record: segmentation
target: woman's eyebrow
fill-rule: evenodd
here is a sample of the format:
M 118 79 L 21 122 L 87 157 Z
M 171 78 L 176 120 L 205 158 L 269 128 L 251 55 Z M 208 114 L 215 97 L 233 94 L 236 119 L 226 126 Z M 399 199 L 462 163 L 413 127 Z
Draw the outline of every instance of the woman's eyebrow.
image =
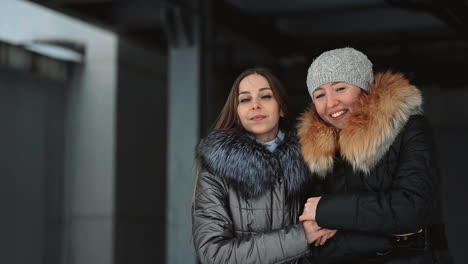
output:
M 270 90 L 272 89 L 268 87 L 263 87 L 265 88 L 260 88 L 259 91 Z M 250 92 L 248 91 L 242 91 L 244 92 L 239 92 L 239 96 L 241 94 L 250 94 Z

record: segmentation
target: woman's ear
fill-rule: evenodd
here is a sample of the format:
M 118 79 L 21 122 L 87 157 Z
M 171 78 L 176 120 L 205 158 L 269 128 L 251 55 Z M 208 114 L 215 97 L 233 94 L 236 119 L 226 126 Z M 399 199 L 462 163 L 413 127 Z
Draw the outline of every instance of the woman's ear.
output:
M 284 114 L 282 110 L 280 110 L 280 117 L 284 117 Z

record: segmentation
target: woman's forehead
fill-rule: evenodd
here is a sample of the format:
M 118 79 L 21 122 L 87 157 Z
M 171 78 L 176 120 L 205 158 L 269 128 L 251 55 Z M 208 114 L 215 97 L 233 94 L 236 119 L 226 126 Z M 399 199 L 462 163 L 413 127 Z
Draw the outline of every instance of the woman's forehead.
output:
M 261 75 L 257 74 L 252 74 L 248 76 L 247 76 L 243 79 L 241 81 L 239 85 L 239 93 L 254 91 L 258 91 L 270 89 L 271 91 L 271 88 L 266 78 Z

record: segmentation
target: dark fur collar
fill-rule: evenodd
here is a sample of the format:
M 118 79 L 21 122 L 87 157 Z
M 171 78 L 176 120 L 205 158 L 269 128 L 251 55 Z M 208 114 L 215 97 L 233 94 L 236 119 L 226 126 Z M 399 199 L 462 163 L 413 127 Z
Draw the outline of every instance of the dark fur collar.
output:
M 412 114 L 422 114 L 422 96 L 419 90 L 414 86 L 400 73 L 392 73 L 388 72 L 376 74 L 375 83 L 371 86 L 369 95 L 362 94 L 354 114 L 348 120 L 344 128 L 340 130 L 331 127 L 324 123 L 312 105 L 309 111 L 305 112 L 300 119 L 298 131 L 304 158 L 311 171 L 324 177 L 333 167 L 335 153 L 339 150 L 342 157 L 350 163 L 354 169 L 368 173 L 377 163 L 388 150 L 396 137 Z
M 293 133 L 286 133 L 284 140 L 278 145 L 274 152 L 270 152 L 261 144 L 254 139 L 243 133 L 224 131 L 213 131 L 200 142 L 197 148 L 197 158 L 201 163 L 203 167 L 212 173 L 221 176 L 229 183 L 233 185 L 246 197 L 256 197 L 264 193 L 273 186 L 278 177 L 282 177 L 285 184 L 285 189 L 288 197 L 297 196 L 301 191 L 301 189 L 310 178 L 310 174 L 302 158 L 297 136 Z

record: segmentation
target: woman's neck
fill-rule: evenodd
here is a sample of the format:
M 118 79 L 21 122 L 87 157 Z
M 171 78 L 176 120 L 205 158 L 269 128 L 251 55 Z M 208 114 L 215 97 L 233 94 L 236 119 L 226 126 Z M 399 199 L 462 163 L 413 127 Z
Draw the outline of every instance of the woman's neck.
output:
M 276 138 L 279 131 L 279 129 L 276 129 L 275 131 L 268 133 L 260 135 L 255 135 L 255 138 L 260 141 L 265 142 L 269 142 L 275 139 Z

